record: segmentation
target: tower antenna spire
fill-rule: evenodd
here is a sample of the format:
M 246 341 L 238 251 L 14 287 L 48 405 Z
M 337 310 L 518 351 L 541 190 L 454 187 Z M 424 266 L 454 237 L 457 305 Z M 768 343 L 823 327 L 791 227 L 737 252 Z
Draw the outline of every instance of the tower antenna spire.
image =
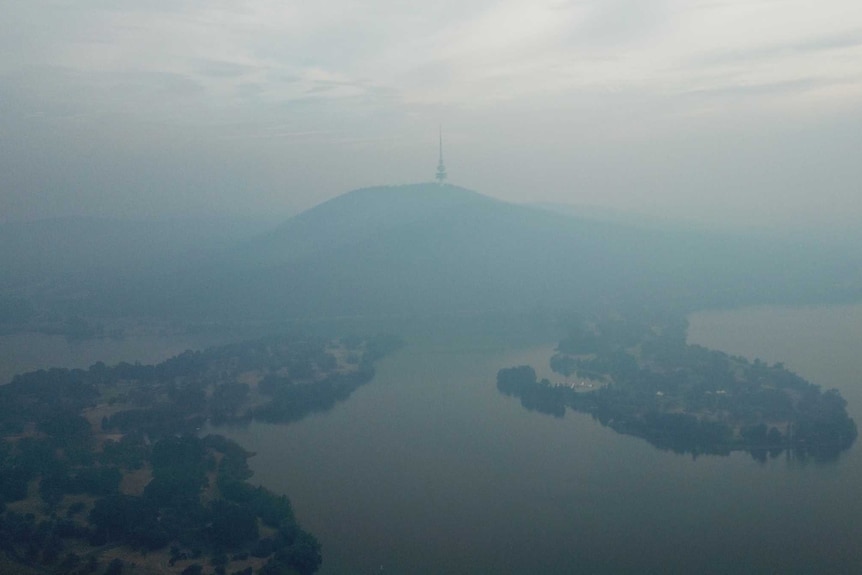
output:
M 442 128 L 442 124 L 439 129 L 439 158 L 435 178 L 438 184 L 439 185 L 443 185 L 447 178 L 447 174 L 443 158 L 443 149 Z

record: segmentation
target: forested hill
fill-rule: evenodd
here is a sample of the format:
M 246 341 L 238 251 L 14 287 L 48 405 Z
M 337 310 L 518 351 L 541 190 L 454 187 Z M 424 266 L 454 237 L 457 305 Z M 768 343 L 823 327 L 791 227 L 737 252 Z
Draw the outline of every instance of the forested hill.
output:
M 291 219 L 275 230 L 237 247 L 219 265 L 197 271 L 180 286 L 167 282 L 167 299 L 157 303 L 183 314 L 213 314 L 265 318 L 455 314 L 603 305 L 614 307 L 628 303 L 672 305 L 683 309 L 744 304 L 834 300 L 859 295 L 860 268 L 833 251 L 828 258 L 815 246 L 750 241 L 724 235 L 683 231 L 664 231 L 574 217 L 526 206 L 507 203 L 458 187 L 422 184 L 361 189 L 340 196 Z
M 340 317 L 416 317 L 605 306 L 613 309 L 627 305 L 672 306 L 683 311 L 706 307 L 767 303 L 809 303 L 853 299 L 862 295 L 862 265 L 857 256 L 803 242 L 792 244 L 686 230 L 666 230 L 589 219 L 501 201 L 452 185 L 418 184 L 367 188 L 345 193 L 250 238 L 206 251 L 206 257 L 183 261 L 174 257 L 162 267 L 148 264 L 147 274 L 112 279 L 102 275 L 77 290 L 67 277 L 56 279 L 57 290 L 43 289 L 41 305 L 55 305 L 87 315 L 153 316 L 187 320 L 265 320 L 322 319 Z M 14 310 L 22 307 L 14 289 L 0 296 L 0 317 L 4 298 Z
M 364 188 L 346 193 L 316 206 L 290 219 L 275 229 L 237 247 L 236 256 L 246 263 L 272 265 L 324 253 L 400 228 L 411 227 L 444 214 L 468 207 L 490 209 L 501 202 L 466 189 L 450 185 L 419 184 L 408 186 L 391 186 Z

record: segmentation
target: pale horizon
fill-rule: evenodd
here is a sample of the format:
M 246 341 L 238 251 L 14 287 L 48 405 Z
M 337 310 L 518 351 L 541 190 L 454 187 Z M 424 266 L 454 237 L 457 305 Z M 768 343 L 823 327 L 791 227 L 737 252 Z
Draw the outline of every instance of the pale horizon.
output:
M 448 181 L 509 202 L 583 205 L 720 228 L 810 233 L 851 240 L 862 226 L 860 150 L 862 143 L 862 5 L 847 0 L 771 2 L 634 0 L 520 3 L 488 1 L 464 5 L 447 2 L 415 11 L 384 0 L 361 5 L 337 1 L 321 4 L 202 2 L 142 6 L 124 1 L 78 6 L 42 1 L 7 5 L 0 34 L 0 219 L 10 221 L 74 215 L 129 218 L 289 216 L 355 188 L 433 180 L 437 157 L 437 129 L 443 124 Z

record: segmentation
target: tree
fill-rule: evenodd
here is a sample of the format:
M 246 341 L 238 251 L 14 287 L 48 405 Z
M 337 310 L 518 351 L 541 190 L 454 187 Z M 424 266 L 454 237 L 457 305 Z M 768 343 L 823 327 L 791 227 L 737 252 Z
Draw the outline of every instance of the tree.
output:
M 210 510 L 211 518 L 211 524 L 209 534 L 211 541 L 216 548 L 235 548 L 258 538 L 257 516 L 249 509 L 223 500 L 217 500 L 212 502 Z
M 123 571 L 124 567 L 124 563 L 122 559 L 116 558 L 109 563 L 108 567 L 103 575 L 121 575 Z

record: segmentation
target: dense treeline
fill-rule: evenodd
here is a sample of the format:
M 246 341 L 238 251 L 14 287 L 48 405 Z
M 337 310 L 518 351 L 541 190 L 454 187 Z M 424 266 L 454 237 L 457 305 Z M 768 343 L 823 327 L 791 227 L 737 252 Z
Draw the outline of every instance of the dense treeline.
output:
M 22 440 L 3 455 L 3 478 L 39 453 L 41 466 L 23 468 L 37 482 L 42 512 L 39 518 L 33 513 L 22 514 L 11 507 L 28 497 L 27 482 L 3 491 L 0 518 L 0 547 L 10 558 L 32 567 L 43 567 L 58 573 L 93 573 L 103 562 L 98 560 L 101 551 L 120 544 L 145 553 L 170 549 L 170 564 L 182 573 L 192 559 L 204 563 L 207 556 L 214 573 L 225 573 L 230 562 L 241 568 L 256 566 L 255 573 L 314 573 L 321 562 L 320 546 L 313 537 L 298 526 L 287 498 L 246 483 L 251 474 L 246 461 L 250 454 L 223 437 L 210 435 L 202 439 L 194 436 L 166 437 L 144 448 L 143 458 L 132 465 L 150 468 L 152 477 L 139 496 L 120 491 L 121 474 L 131 469 L 107 464 L 97 452 L 89 465 L 69 466 L 61 453 L 40 451 L 35 443 Z M 83 493 L 92 497 L 73 497 Z
M 735 450 L 747 450 L 760 461 L 789 449 L 798 457 L 811 456 L 819 460 L 833 459 L 855 442 L 857 427 L 846 411 L 846 402 L 836 390 L 824 391 L 785 368 L 782 364 L 769 365 L 686 343 L 686 321 L 677 317 L 638 316 L 624 317 L 618 315 L 589 320 L 572 318 L 568 335 L 560 343 L 551 361 L 551 368 L 566 378 L 566 384 L 553 384 L 546 379 L 538 381 L 534 370 L 526 365 L 499 371 L 496 384 L 501 392 L 519 397 L 524 407 L 562 417 L 567 407 L 593 414 L 601 423 L 623 433 L 639 436 L 661 448 L 679 452 L 725 454 Z
M 372 362 L 399 345 L 395 338 L 346 338 L 337 342 L 308 338 L 274 337 L 197 352 L 186 352 L 157 365 L 121 364 L 109 367 L 99 362 L 86 370 L 50 369 L 20 375 L 0 390 L 0 548 L 12 561 L 51 573 L 121 573 L 129 559 L 103 559 L 103 551 L 122 546 L 139 559 L 164 552 L 174 573 L 311 574 L 321 563 L 320 547 L 315 538 L 297 525 L 288 499 L 249 484 L 248 452 L 221 436 L 196 437 L 202 423 L 248 422 L 255 417 L 269 421 L 291 421 L 331 407 L 373 376 Z

